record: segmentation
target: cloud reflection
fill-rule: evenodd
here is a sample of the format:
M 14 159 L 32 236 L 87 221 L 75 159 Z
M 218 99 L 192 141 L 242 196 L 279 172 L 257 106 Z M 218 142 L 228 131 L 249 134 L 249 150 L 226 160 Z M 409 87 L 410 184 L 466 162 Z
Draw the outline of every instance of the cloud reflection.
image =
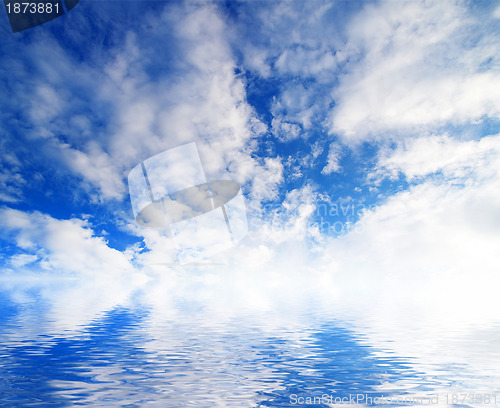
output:
M 51 281 L 45 284 L 13 283 L 2 294 L 3 387 L 16 407 L 28 402 L 34 406 L 53 401 L 55 406 L 87 405 L 99 407 L 126 406 L 219 406 L 223 407 L 290 406 L 290 396 L 350 395 L 360 393 L 376 396 L 421 396 L 461 391 L 495 393 L 500 375 L 497 342 L 500 326 L 491 319 L 474 325 L 469 316 L 456 317 L 445 326 L 447 313 L 427 315 L 423 304 L 410 296 L 370 298 L 343 291 L 322 293 L 318 286 L 297 274 L 293 280 L 276 271 L 265 280 L 262 272 L 255 271 L 254 281 L 236 272 L 229 274 L 220 266 L 211 266 L 173 269 L 128 286 L 110 282 L 82 280 Z M 276 278 L 282 278 L 280 287 L 272 283 Z

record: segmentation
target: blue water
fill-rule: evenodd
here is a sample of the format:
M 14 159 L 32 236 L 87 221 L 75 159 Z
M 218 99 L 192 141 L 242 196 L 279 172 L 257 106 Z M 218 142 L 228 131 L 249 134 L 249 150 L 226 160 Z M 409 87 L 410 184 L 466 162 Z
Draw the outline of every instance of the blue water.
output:
M 239 307 L 226 302 L 218 309 L 208 305 L 206 299 L 177 297 L 173 302 L 166 287 L 151 285 L 116 298 L 111 288 L 78 293 L 78 281 L 62 284 L 8 286 L 0 294 L 1 320 L 0 399 L 2 407 L 206 407 L 377 406 L 433 405 L 446 406 L 500 406 L 500 325 L 494 320 L 466 329 L 464 325 L 440 331 L 428 321 L 405 325 L 412 317 L 409 313 L 395 328 L 379 310 L 366 310 L 361 314 L 336 307 L 296 307 L 292 305 Z M 357 400 L 361 398 L 378 398 L 378 403 Z M 335 403 L 334 398 L 345 398 L 346 404 Z M 414 397 L 414 402 L 401 403 L 401 399 Z M 464 401 L 459 394 L 471 395 Z

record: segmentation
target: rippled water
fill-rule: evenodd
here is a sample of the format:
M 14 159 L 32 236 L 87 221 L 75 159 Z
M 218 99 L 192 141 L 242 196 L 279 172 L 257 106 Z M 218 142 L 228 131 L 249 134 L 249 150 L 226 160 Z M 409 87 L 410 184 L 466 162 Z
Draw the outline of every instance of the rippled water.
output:
M 404 310 L 405 303 L 394 303 L 384 311 L 378 308 L 330 305 L 305 306 L 291 302 L 262 307 L 262 301 L 242 307 L 235 302 L 217 300 L 216 291 L 204 296 L 171 296 L 171 287 L 156 283 L 123 293 L 114 291 L 111 287 L 93 290 L 78 282 L 58 284 L 8 286 L 1 294 L 1 348 L 0 381 L 2 407 L 60 407 L 79 406 L 102 407 L 243 407 L 338 406 L 355 405 L 405 406 L 403 399 L 417 398 L 415 405 L 500 406 L 500 324 L 493 319 L 474 324 L 464 318 L 447 326 L 442 322 L 424 318 L 414 310 Z M 207 299 L 220 303 L 217 308 L 207 305 Z M 366 398 L 380 398 L 367 403 Z

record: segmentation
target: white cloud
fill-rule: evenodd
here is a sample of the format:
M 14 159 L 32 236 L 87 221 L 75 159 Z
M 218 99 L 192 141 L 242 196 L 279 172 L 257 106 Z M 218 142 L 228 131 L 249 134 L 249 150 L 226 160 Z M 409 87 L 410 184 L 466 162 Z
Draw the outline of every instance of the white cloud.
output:
M 277 118 L 273 118 L 271 126 L 272 126 L 272 131 L 276 138 L 282 141 L 290 141 L 298 138 L 301 136 L 302 132 L 301 126 L 295 123 L 291 123 Z
M 439 172 L 449 182 L 473 182 L 471 175 L 482 178 L 496 175 L 493 163 L 497 163 L 500 167 L 500 139 L 499 135 L 485 137 L 477 141 L 458 141 L 446 135 L 432 135 L 409 139 L 403 142 L 394 150 L 386 150 L 381 153 L 375 174 L 371 175 L 375 179 L 379 177 L 396 177 L 402 172 L 410 182 Z
M 495 8 L 493 15 L 495 18 L 500 19 L 500 6 L 499 6 Z
M 18 269 L 26 265 L 34 262 L 38 260 L 39 259 L 37 255 L 22 254 L 18 254 L 13 256 L 9 259 L 10 263 L 14 268 Z
M 103 74 L 94 73 L 97 79 L 93 80 L 76 68 L 75 62 L 51 41 L 52 53 L 63 64 L 46 64 L 37 60 L 50 78 L 65 78 L 73 68 L 85 84 L 94 84 L 96 104 L 107 105 L 110 111 L 109 128 L 97 135 L 94 144 L 83 143 L 70 131 L 71 144 L 57 143 L 64 164 L 98 188 L 103 199 L 126 197 L 123 179 L 128 169 L 151 155 L 192 140 L 198 143 L 204 167 L 209 177 L 229 176 L 247 187 L 252 204 L 277 198 L 284 179 L 282 158 L 255 158 L 252 154 L 259 148 L 255 138 L 266 131 L 246 101 L 245 85 L 234 73 L 235 64 L 225 33 L 228 28 L 213 5 L 194 6 L 188 5 L 167 7 L 161 15 L 149 18 L 154 29 L 174 23 L 171 33 L 182 52 L 177 58 L 183 72 L 171 80 L 149 74 L 150 62 L 159 63 L 151 51 L 157 44 L 150 45 L 138 34 L 129 34 L 121 44 L 111 51 Z M 379 126 L 402 126 L 398 121 L 386 122 L 382 104 L 373 104 L 365 111 L 347 103 L 353 98 L 363 103 L 371 103 L 365 96 L 374 90 L 367 85 L 384 87 L 392 77 L 396 86 L 387 86 L 392 93 L 409 98 L 408 118 L 415 113 L 414 98 L 424 100 L 428 110 L 436 117 L 432 103 L 442 104 L 436 99 L 427 100 L 425 86 L 415 90 L 410 86 L 416 78 L 429 88 L 442 89 L 441 97 L 454 99 L 450 115 L 466 111 L 466 99 L 483 114 L 494 114 L 496 106 L 493 96 L 496 87 L 491 86 L 484 92 L 464 95 L 474 87 L 482 90 L 486 81 L 494 85 L 495 75 L 490 72 L 478 72 L 476 57 L 485 49 L 489 55 L 496 47 L 485 48 L 481 38 L 476 47 L 468 48 L 465 56 L 456 56 L 462 37 L 453 42 L 454 48 L 440 56 L 441 48 L 459 28 L 475 24 L 472 18 L 460 20 L 464 12 L 461 6 L 424 5 L 417 3 L 406 5 L 367 5 L 354 22 L 360 23 L 349 33 L 348 44 L 341 45 L 333 30 L 324 36 L 319 35 L 331 10 L 326 7 L 306 21 L 300 8 L 311 6 L 288 4 L 270 6 L 272 13 L 261 12 L 264 26 L 270 32 L 293 21 L 305 20 L 299 26 L 276 34 L 269 54 L 262 60 L 275 59 L 274 72 L 297 72 L 300 58 L 312 58 L 315 62 L 323 60 L 321 55 L 333 55 L 352 72 L 342 77 L 339 89 L 339 104 L 333 112 L 347 112 L 335 126 L 344 126 L 344 138 L 349 127 L 361 126 L 360 138 L 367 133 L 365 115 L 373 115 Z M 426 172 L 449 171 L 456 175 L 458 170 L 468 171 L 462 164 L 469 150 L 461 145 L 455 149 L 446 141 L 429 138 L 405 147 L 413 153 L 401 149 L 379 161 L 379 174 L 405 172 L 410 179 Z M 292 81 L 273 105 L 276 126 L 289 125 L 293 136 L 297 126 L 310 127 L 318 111 L 315 93 L 303 84 Z M 295 219 L 294 235 L 304 234 L 312 209 L 306 205 Z M 38 88 L 39 101 L 61 98 L 54 106 L 64 109 L 67 94 L 54 95 L 54 88 Z M 339 151 L 334 143 L 322 172 L 328 174 L 339 170 Z M 154 254 L 159 253 L 164 243 L 155 233 L 141 233 Z M 445 57 L 460 63 L 451 69 L 451 80 L 444 80 L 445 70 L 438 70 Z M 88 126 L 79 111 L 70 122 L 80 131 Z M 410 192 L 432 196 L 441 190 L 421 187 Z M 438 151 L 429 161 L 419 158 L 428 148 Z M 455 87 L 456 75 L 469 78 L 460 89 Z M 478 156 L 489 150 L 471 142 L 472 149 Z M 463 158 L 448 164 L 442 162 L 449 153 Z M 36 116 L 44 123 L 53 116 L 50 112 Z M 26 238 L 19 243 L 29 247 L 29 234 L 19 234 Z M 437 73 L 441 79 L 435 83 L 435 76 L 426 77 L 427 73 Z M 390 108 L 403 109 L 388 98 Z M 422 65 L 422 58 L 431 58 L 429 66 Z M 342 68 L 326 65 L 324 71 Z M 474 61 L 466 63 L 470 55 L 475 55 Z M 449 120 L 449 113 L 443 113 L 443 120 Z M 286 241 L 286 234 L 280 232 L 282 238 L 276 239 Z M 463 113 L 469 119 L 477 114 Z M 336 56 L 343 49 L 348 55 Z M 369 79 L 357 82 L 364 74 Z M 451 98 L 457 92 L 464 97 Z M 298 47 L 291 47 L 292 42 L 298 42 Z M 156 255 L 148 255 L 153 263 Z M 324 72 L 313 67 L 314 73 Z M 55 80 L 45 86 L 58 84 Z M 358 46 L 360 53 L 352 52 Z M 309 50 L 322 50 L 318 54 Z M 447 148 L 440 148 L 446 142 Z
M 0 200 L 9 203 L 19 202 L 23 196 L 23 188 L 27 183 L 22 174 L 22 165 L 18 158 L 11 152 L 8 152 L 3 143 L 0 143 Z
M 408 189 L 388 198 L 386 202 L 363 214 L 350 233 L 332 243 L 332 251 L 340 255 L 338 259 L 356 259 L 355 263 L 343 265 L 349 271 L 360 271 L 370 282 L 382 273 L 390 286 L 390 280 L 407 278 L 427 280 L 456 279 L 463 283 L 498 279 L 496 271 L 500 263 L 500 258 L 497 249 L 500 244 L 500 136 L 493 136 L 477 141 L 467 141 L 459 142 L 446 136 L 431 136 L 411 140 L 380 159 L 376 177 L 393 177 L 401 173 L 414 184 Z
M 500 78 L 493 68 L 497 63 L 500 43 L 492 33 L 491 13 L 482 13 L 481 8 L 459 2 L 386 2 L 378 3 L 360 3 L 344 14 L 335 5 L 321 2 L 268 4 L 257 11 L 244 9 L 260 23 L 243 42 L 242 49 L 246 66 L 252 69 L 252 56 L 258 51 L 263 54 L 258 61 L 266 61 L 266 77 L 273 76 L 284 81 L 272 107 L 274 134 L 285 141 L 279 124 L 290 126 L 289 139 L 297 138 L 298 132 L 294 125 L 303 127 L 302 135 L 307 136 L 311 128 L 326 125 L 330 133 L 337 134 L 351 145 L 372 138 L 396 137 L 420 128 L 481 121 L 486 117 L 500 118 Z
M 428 126 L 441 126 L 447 123 L 458 124 L 481 119 L 487 116 L 498 119 L 500 114 L 500 77 L 491 65 L 484 65 L 485 61 L 497 60 L 500 50 L 500 41 L 484 28 L 484 21 L 458 2 L 397 2 L 387 1 L 377 5 L 368 5 L 351 23 L 348 42 L 353 48 L 358 50 L 359 61 L 348 65 L 349 71 L 340 77 L 340 85 L 332 92 L 337 104 L 332 111 L 330 132 L 338 134 L 346 141 L 356 143 L 365 139 L 393 136 L 404 130 L 409 131 Z
M 350 321 L 367 335 L 367 342 L 402 355 L 414 357 L 413 366 L 417 371 L 426 372 L 429 364 L 444 365 L 457 361 L 457 355 L 466 356 L 483 367 L 488 367 L 471 351 L 469 339 L 475 339 L 498 322 L 499 299 L 496 293 L 500 280 L 498 273 L 500 266 L 500 136 L 484 138 L 478 141 L 458 141 L 446 136 L 431 136 L 408 141 L 380 158 L 378 178 L 401 173 L 413 182 L 411 187 L 392 196 L 376 207 L 364 213 L 347 234 L 321 244 L 316 257 L 309 261 L 309 266 L 330 276 L 342 318 Z M 446 341 L 436 344 L 435 338 L 453 339 L 461 345 L 455 350 L 449 351 Z M 483 385 L 489 381 L 483 378 L 479 382 Z
M 330 80 L 337 67 L 337 63 L 332 50 L 308 49 L 300 46 L 292 49 L 285 49 L 276 61 L 275 66 L 280 74 L 300 75 L 302 77 L 313 77 L 323 82 L 322 74 L 327 76 Z
M 348 10 L 330 2 L 269 3 L 261 8 L 244 7 L 246 17 L 238 17 L 236 28 L 241 30 L 240 42 L 233 45 L 242 50 L 245 66 L 282 81 L 274 100 L 272 110 L 275 135 L 285 140 L 279 132 L 281 124 L 303 126 L 302 136 L 309 136 L 309 129 L 325 127 L 345 144 L 354 145 L 367 140 L 390 138 L 394 139 L 425 130 L 474 122 L 479 123 L 488 118 L 496 120 L 500 117 L 500 78 L 495 68 L 498 64 L 500 52 L 500 42 L 495 34 L 495 23 L 492 7 L 450 0 L 445 2 L 432 1 L 357 3 Z M 259 54 L 259 68 L 254 68 L 252 57 Z M 288 133 L 292 139 L 298 135 L 296 131 Z M 250 19 L 255 28 L 251 29 L 242 23 L 250 24 Z
M 252 182 L 251 197 L 258 202 L 266 201 L 276 199 L 278 194 L 278 188 L 283 180 L 283 167 L 280 158 L 265 158 L 264 163 L 263 170 L 254 178 Z
M 277 187 L 282 179 L 280 159 L 255 158 L 253 153 L 258 146 L 256 139 L 266 131 L 265 126 L 257 119 L 254 111 L 247 102 L 244 84 L 234 73 L 235 63 L 225 34 L 228 28 L 214 6 L 208 4 L 201 7 L 187 5 L 165 9 L 159 20 L 172 26 L 177 44 L 183 51 L 177 58 L 182 62 L 182 73 L 175 82 L 161 78 L 151 78 L 149 84 L 133 80 L 130 88 L 118 104 L 118 119 L 110 141 L 112 159 L 127 157 L 128 164 L 184 143 L 196 141 L 204 169 L 209 179 L 232 178 L 244 186 L 251 199 L 263 200 L 275 197 Z M 133 40 L 140 44 L 139 49 L 150 47 L 138 37 Z M 115 91 L 112 85 L 107 92 L 113 95 Z M 128 55 L 127 50 L 122 50 L 119 55 Z
M 248 45 L 245 47 L 245 51 L 244 58 L 245 58 L 244 65 L 250 70 L 256 71 L 261 77 L 266 78 L 271 77 L 271 64 L 267 61 L 268 55 L 267 50 L 263 48 L 259 48 L 252 45 Z
M 86 182 L 96 187 L 97 193 L 103 200 L 121 198 L 125 191 L 120 172 L 120 161 L 114 169 L 106 159 L 105 146 L 100 145 L 106 111 L 101 111 L 103 103 L 97 98 L 99 86 L 104 84 L 103 73 L 92 64 L 96 61 L 82 62 L 78 61 L 54 38 L 47 33 L 42 33 L 24 47 L 18 58 L 16 72 L 5 77 L 15 82 L 12 86 L 15 91 L 9 105 L 5 110 L 21 119 L 17 122 L 12 120 L 8 122 L 9 130 L 8 138 L 21 140 L 25 146 L 13 150 L 27 150 L 26 145 L 37 151 L 23 165 L 23 170 L 30 165 L 41 172 L 57 170 L 57 174 L 68 173 L 83 178 Z M 50 169 L 45 168 L 50 162 Z M 89 139 L 95 140 L 87 144 Z
M 105 153 L 96 142 L 89 142 L 83 150 L 74 149 L 65 144 L 58 145 L 58 151 L 60 152 L 61 158 L 69 168 L 73 170 L 76 174 L 80 174 L 83 179 L 97 187 L 99 190 L 99 196 L 102 200 L 115 199 L 121 199 L 126 191 L 126 187 L 121 176 L 120 172 L 115 163 L 106 152 Z
M 390 198 L 384 203 L 364 214 L 348 234 L 336 239 L 321 237 L 312 222 L 317 194 L 310 185 L 288 192 L 282 206 L 273 210 L 251 207 L 252 213 L 250 234 L 240 245 L 219 257 L 230 264 L 218 270 L 237 274 L 242 285 L 258 270 L 273 271 L 276 279 L 289 280 L 291 274 L 300 281 L 308 278 L 309 270 L 329 285 L 321 288 L 326 293 L 350 292 L 353 287 L 363 296 L 363 291 L 382 290 L 390 294 L 402 290 L 407 281 L 423 284 L 428 295 L 445 282 L 453 282 L 454 290 L 465 291 L 469 286 L 497 282 L 498 276 L 500 235 L 499 154 L 498 137 L 485 138 L 479 141 L 458 142 L 448 137 L 431 137 L 409 143 L 382 159 L 380 166 L 388 177 L 398 170 L 421 183 Z M 5 209 L 0 214 L 1 223 L 24 254 L 13 260 L 30 268 L 39 264 L 49 270 L 87 276 L 122 275 L 135 270 L 131 262 L 146 271 L 160 271 L 170 267 L 161 264 L 172 262 L 173 244 L 154 229 L 140 231 L 151 251 L 142 253 L 138 247 L 122 253 L 110 248 L 102 238 L 95 237 L 88 222 L 80 220 L 58 220 L 42 214 Z M 423 146 L 434 146 L 439 152 L 439 158 L 425 157 Z M 434 304 L 455 300 L 455 293 L 433 300 Z M 446 178 L 424 178 L 438 173 L 446 174 Z M 449 179 L 467 181 L 452 185 Z M 273 305 L 269 299 L 262 298 L 264 304 Z M 287 289 L 297 294 L 295 286 Z M 323 293 L 313 285 L 316 294 Z M 274 293 L 270 286 L 268 295 Z
M 245 86 L 234 70 L 235 65 L 226 33 L 228 28 L 214 4 L 199 5 L 187 4 L 167 4 L 161 13 L 147 16 L 148 24 L 138 27 L 136 32 L 131 31 L 109 49 L 106 55 L 95 53 L 83 62 L 79 61 L 48 33 L 28 47 L 29 57 L 20 65 L 31 63 L 37 67 L 37 76 L 26 85 L 17 85 L 16 97 L 20 102 L 11 105 L 18 106 L 30 127 L 28 138 L 44 139 L 40 153 L 51 158 L 54 164 L 84 180 L 83 187 L 92 186 L 90 193 L 101 201 L 125 199 L 127 191 L 124 180 L 129 170 L 146 158 L 178 145 L 194 141 L 198 144 L 208 177 L 232 177 L 251 190 L 255 184 L 260 189 L 252 197 L 274 196 L 276 187 L 276 177 L 268 177 L 268 163 L 252 154 L 259 147 L 255 140 L 267 130 L 246 100 Z M 18 76 L 28 75 L 22 69 L 16 69 Z M 161 50 L 173 48 L 172 55 Z M 50 65 L 45 61 L 48 56 L 52 57 Z M 244 171 L 239 170 L 240 165 L 245 167 Z
M 109 247 L 103 239 L 95 236 L 88 222 L 81 219 L 59 220 L 37 212 L 31 213 L 5 208 L 0 211 L 0 221 L 3 228 L 3 234 L 7 234 L 15 243 L 18 248 L 24 251 L 24 258 L 15 257 L 15 262 L 26 261 L 25 265 L 39 259 L 38 264 L 30 266 L 30 270 L 34 269 L 39 271 L 53 272 L 64 275 L 99 277 L 122 275 L 130 274 L 133 270 L 132 266 L 124 254 Z
M 265 243 L 279 253 L 279 245 L 288 242 L 300 242 L 303 244 L 308 239 L 311 232 L 310 227 L 310 218 L 314 211 L 317 192 L 311 185 L 307 184 L 299 189 L 293 189 L 287 193 L 281 205 L 276 208 L 262 207 L 259 215 L 252 213 L 254 217 L 251 219 L 253 230 L 255 234 L 251 238 L 260 244 Z
M 296 125 L 298 124 L 305 130 L 309 129 L 312 125 L 319 108 L 314 98 L 314 95 L 299 82 L 290 81 L 284 88 L 279 98 L 275 99 L 271 110 L 274 116 L 273 123 L 273 130 L 278 138 L 285 140 L 291 140 L 295 138 L 299 135 L 300 127 Z M 288 124 L 288 126 L 295 128 L 283 129 L 281 124 Z M 303 135 L 308 135 L 304 131 Z
M 340 162 L 342 155 L 342 147 L 338 143 L 334 142 L 330 144 L 327 160 L 327 164 L 323 168 L 321 172 L 322 174 L 327 175 L 337 172 L 341 169 Z
M 369 342 L 401 355 L 415 357 L 414 366 L 417 371 L 426 372 L 428 364 L 445 365 L 457 360 L 457 354 L 473 358 L 466 348 L 450 352 L 445 341 L 438 344 L 435 339 L 452 337 L 456 340 L 475 337 L 478 331 L 491 327 L 498 321 L 499 300 L 495 293 L 500 283 L 498 272 L 500 257 L 498 250 L 500 243 L 500 198 L 498 184 L 499 177 L 497 163 L 488 163 L 485 167 L 496 168 L 497 176 L 476 186 L 452 187 L 445 183 L 427 181 L 392 197 L 384 204 L 362 216 L 350 233 L 331 242 L 323 254 L 323 260 L 316 260 L 315 266 L 331 273 L 340 293 L 339 303 L 345 319 L 350 320 L 368 334 Z M 432 352 L 427 348 L 432 343 Z
M 260 76 L 271 80 L 276 79 L 280 89 L 276 89 L 271 110 L 273 134 L 282 141 L 289 141 L 301 136 L 305 138 L 313 134 L 317 128 L 324 127 L 323 122 L 332 102 L 330 91 L 336 80 L 341 65 L 345 63 L 346 57 L 345 42 L 341 33 L 353 10 L 357 9 L 359 5 L 355 5 L 348 11 L 339 3 L 327 1 L 310 1 L 306 2 L 277 2 L 261 3 L 258 8 L 248 4 L 240 4 L 241 12 L 235 20 L 233 47 L 242 53 L 243 68 L 256 76 L 250 75 L 250 87 L 253 81 L 259 86 Z

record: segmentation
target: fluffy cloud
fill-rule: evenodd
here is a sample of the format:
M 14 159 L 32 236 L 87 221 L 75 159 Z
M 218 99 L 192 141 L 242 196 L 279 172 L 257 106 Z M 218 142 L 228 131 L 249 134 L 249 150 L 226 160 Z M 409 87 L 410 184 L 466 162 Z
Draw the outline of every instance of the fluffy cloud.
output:
M 38 212 L 29 213 L 5 208 L 0 211 L 0 221 L 3 228 L 4 239 L 14 242 L 17 248 L 23 252 L 13 258 L 14 264 L 20 266 L 31 264 L 28 269 L 49 272 L 64 275 L 99 277 L 113 276 L 130 274 L 133 270 L 132 266 L 125 254 L 109 247 L 103 238 L 95 236 L 88 221 L 79 219 L 59 220 Z M 31 263 L 38 261 L 36 265 Z
M 303 77 L 313 81 L 328 82 L 334 77 L 336 65 L 344 60 L 343 53 L 338 52 L 343 42 L 340 33 L 347 20 L 346 9 L 334 2 L 326 1 L 312 1 L 299 3 L 281 2 L 266 3 L 258 7 L 242 5 L 244 12 L 239 15 L 236 24 L 238 29 L 236 33 L 238 42 L 235 46 L 242 49 L 243 53 L 244 65 L 255 71 L 264 77 L 282 75 L 290 78 L 297 77 Z M 353 11 L 359 6 L 354 4 Z
M 326 127 L 331 135 L 340 136 L 344 143 L 354 145 L 367 140 L 401 137 L 425 129 L 482 121 L 486 118 L 498 120 L 500 112 L 500 79 L 495 69 L 500 53 L 500 43 L 495 35 L 494 5 L 479 5 L 450 0 L 446 2 L 402 2 L 358 3 L 347 9 L 330 2 L 284 3 L 272 3 L 260 8 L 247 7 L 235 23 L 242 37 L 235 47 L 242 50 L 244 66 L 266 78 L 275 78 L 279 85 L 273 100 L 272 118 L 274 135 L 285 141 L 296 139 L 302 126 L 302 135 L 309 135 L 308 130 Z M 245 25 L 249 19 L 260 21 L 251 29 Z
M 169 5 L 157 15 L 150 15 L 138 33 L 128 33 L 122 42 L 115 43 L 105 61 L 103 73 L 92 69 L 93 62 L 81 69 L 53 38 L 45 38 L 53 56 L 61 64 L 44 64 L 41 53 L 33 55 L 46 82 L 39 81 L 34 84 L 35 96 L 27 107 L 30 117 L 46 134 L 37 136 L 44 139 L 66 167 L 97 188 L 102 200 L 126 198 L 126 188 L 123 181 L 128 169 L 153 154 L 192 140 L 197 142 L 208 178 L 230 177 L 245 185 L 252 205 L 279 198 L 279 188 L 284 182 L 284 167 L 280 157 L 255 157 L 259 147 L 258 137 L 267 131 L 246 100 L 245 84 L 235 72 L 235 61 L 225 33 L 230 27 L 213 5 L 194 6 L 188 5 Z M 417 77 L 432 87 L 445 83 L 444 75 L 450 73 L 452 82 L 462 75 L 484 91 L 476 98 L 465 98 L 479 111 L 464 118 L 495 114 L 494 86 L 485 87 L 483 81 L 495 84 L 495 76 L 483 65 L 484 72 L 479 72 L 479 59 L 495 58 L 496 42 L 487 42 L 487 36 L 481 31 L 474 46 L 467 46 L 463 56 L 456 49 L 464 43 L 464 37 L 459 35 L 450 43 L 454 46 L 443 54 L 443 45 L 460 30 L 476 25 L 475 17 L 462 19 L 467 10 L 461 5 L 422 4 L 417 2 L 409 5 L 366 5 L 354 20 L 354 28 L 347 30 L 344 45 L 339 39 L 339 28 L 331 29 L 325 37 L 318 34 L 336 12 L 326 3 L 314 12 L 306 5 L 269 5 L 259 10 L 263 33 L 277 32 L 267 55 L 273 75 L 299 75 L 319 77 L 307 84 L 292 79 L 272 105 L 272 129 L 283 141 L 298 137 L 300 128 L 309 128 L 327 112 L 314 96 L 329 80 L 318 73 L 349 69 L 334 92 L 339 103 L 333 108 L 333 125 L 346 141 L 350 139 L 348 127 L 363 139 L 368 133 L 366 115 L 376 117 L 379 128 L 407 126 L 386 120 L 380 104 L 375 103 L 365 110 L 350 105 L 350 97 L 371 104 L 367 86 L 382 87 L 387 78 L 394 78 L 397 90 L 411 99 L 425 87 L 412 88 L 410 84 Z M 492 149 L 490 139 L 463 144 L 436 137 L 411 140 L 393 152 L 384 150 L 375 175 L 379 178 L 404 172 L 410 180 L 439 172 L 467 178 L 469 169 L 462 164 L 471 153 L 478 157 L 474 165 L 484 168 L 481 157 Z M 67 111 L 69 92 L 56 92 L 56 85 L 67 79 L 75 71 L 82 88 L 76 87 L 76 112 Z M 169 44 L 182 50 L 171 65 L 165 67 L 165 54 L 155 55 L 167 30 Z M 339 170 L 340 147 L 332 143 L 321 173 L 328 174 Z M 86 115 L 82 106 L 93 105 L 105 108 L 109 116 L 105 130 L 97 130 L 90 122 L 100 120 L 99 108 Z M 156 233 L 135 231 L 153 251 L 166 247 Z M 66 143 L 61 129 L 53 126 L 54 118 L 64 114 L 70 117 Z M 428 194 L 429 201 L 444 185 L 435 190 L 429 185 L 416 187 L 406 194 Z M 295 219 L 298 231 L 303 233 L 311 212 L 309 206 Z M 408 115 L 423 124 L 435 122 L 416 115 L 411 102 Z M 307 67 L 302 59 L 321 61 L 322 67 Z M 458 62 L 450 67 L 440 69 L 444 57 Z M 457 117 L 458 105 L 465 106 L 463 98 L 458 98 L 452 113 Z M 97 132 L 92 144 L 84 140 L 93 131 Z M 83 86 L 95 90 L 95 94 L 82 93 Z M 428 103 L 446 104 L 431 98 L 422 98 Z M 155 73 L 163 69 L 171 69 L 168 76 Z M 400 106 L 389 98 L 387 104 L 395 109 Z M 321 103 L 330 101 L 323 90 Z M 294 27 L 278 33 L 278 27 Z M 304 10 L 304 6 L 310 18 L 303 20 Z M 314 144 L 316 153 L 322 151 L 318 144 Z M 451 82 L 444 88 L 455 89 Z M 422 68 L 425 57 L 430 62 Z M 302 19 L 302 24 L 289 24 Z
M 498 281 L 497 272 L 500 261 L 497 249 L 500 244 L 500 151 L 499 136 L 486 137 L 478 141 L 467 141 L 459 142 L 447 136 L 430 136 L 407 141 L 381 158 L 373 180 L 402 175 L 411 182 L 410 188 L 388 198 L 384 203 L 363 214 L 350 233 L 332 242 L 331 251 L 337 254 L 343 270 L 361 274 L 370 282 L 383 277 L 389 288 L 402 279 L 410 279 L 425 282 L 440 281 L 449 279 L 464 285 L 460 288 L 465 291 L 468 283 Z
M 325 72 L 331 75 L 335 71 L 336 65 L 336 60 L 332 50 L 325 50 L 317 49 L 311 50 L 299 47 L 295 49 L 287 49 L 279 56 L 274 65 L 280 74 L 300 75 L 306 77 L 318 77 L 321 73 Z
M 106 152 L 104 152 L 98 144 L 94 142 L 90 142 L 81 150 L 75 149 L 66 144 L 58 144 L 57 151 L 68 168 L 79 174 L 88 182 L 95 186 L 99 189 L 99 197 L 104 201 L 110 199 L 121 199 L 126 191 L 126 187 L 121 176 L 120 170 Z
M 273 271 L 277 279 L 291 279 L 287 274 L 293 274 L 299 280 L 312 276 L 330 282 L 324 287 L 325 293 L 356 289 L 362 296 L 362 290 L 374 290 L 382 285 L 385 292 L 393 294 L 406 287 L 406 282 L 418 282 L 431 291 L 437 290 L 434 285 L 453 282 L 454 290 L 464 291 L 471 285 L 482 285 L 486 282 L 496 282 L 499 263 L 500 227 L 499 163 L 500 155 L 499 136 L 494 136 L 477 141 L 460 142 L 445 136 L 430 136 L 406 143 L 380 159 L 376 177 L 391 177 L 402 172 L 414 184 L 408 189 L 388 198 L 384 203 L 364 213 L 348 233 L 338 238 L 322 237 L 313 222 L 318 194 L 310 185 L 290 191 L 279 208 L 252 208 L 250 233 L 240 245 L 217 258 L 227 265 L 218 269 L 219 273 L 237 274 L 242 284 L 258 270 Z M 131 263 L 144 270 L 162 270 L 170 276 L 173 248 L 170 241 L 154 229 L 135 232 L 143 236 L 150 251 L 144 252 L 137 246 L 121 253 L 109 247 L 103 239 L 94 235 L 87 220 L 57 220 L 46 215 L 3 209 L 0 215 L 4 229 L 22 253 L 13 258 L 11 264 L 27 268 L 38 265 L 45 269 L 86 276 L 105 274 L 121 274 L 135 270 Z M 439 154 L 438 159 L 425 154 L 431 145 Z
M 500 43 L 490 31 L 491 16 L 481 13 L 480 8 L 472 11 L 460 2 L 388 2 L 377 5 L 367 5 L 351 23 L 348 35 L 349 43 L 353 49 L 358 50 L 357 61 L 349 65 L 349 71 L 340 77 L 340 84 L 332 92 L 337 104 L 331 115 L 330 132 L 341 135 L 346 142 L 355 143 L 370 138 L 381 137 L 433 126 L 442 126 L 447 123 L 459 124 L 479 120 L 487 116 L 498 119 L 500 114 L 500 77 L 493 68 L 500 52 Z
M 168 4 L 157 14 L 146 14 L 147 24 L 133 27 L 123 38 L 112 43 L 106 55 L 89 50 L 84 61 L 80 61 L 55 38 L 46 33 L 23 48 L 26 52 L 17 62 L 7 58 L 0 67 L 2 74 L 11 71 L 13 63 L 19 65 L 14 83 L 16 102 L 4 108 L 9 112 L 18 110 L 28 131 L 20 136 L 30 141 L 36 140 L 40 148 L 40 163 L 47 157 L 56 165 L 81 179 L 98 201 L 121 200 L 126 197 L 125 177 L 130 169 L 147 157 L 188 142 L 197 142 L 208 177 L 231 177 L 247 187 L 252 197 L 272 197 L 281 179 L 268 176 L 269 162 L 253 155 L 258 146 L 258 137 L 267 131 L 247 102 L 243 82 L 235 73 L 235 64 L 225 33 L 228 27 L 214 5 Z M 28 75 L 29 65 L 34 66 L 36 75 Z M 259 190 L 251 194 L 254 184 Z M 11 123 L 13 130 L 20 127 Z
M 334 142 L 330 144 L 327 160 L 327 163 L 322 170 L 322 174 L 328 175 L 339 171 L 341 168 L 340 164 L 340 160 L 342 157 L 342 148 L 339 144 Z
M 166 60 L 152 57 L 148 65 L 139 63 L 142 55 L 153 55 L 152 47 L 160 46 L 160 43 L 145 44 L 138 35 L 132 38 L 115 60 L 109 64 L 108 72 L 118 78 L 117 85 L 110 84 L 106 91 L 110 96 L 117 92 L 116 86 L 121 83 L 122 60 L 129 58 L 137 59 L 136 68 L 139 72 L 133 73 L 129 86 L 119 99 L 111 137 L 109 141 L 111 158 L 126 158 L 128 165 L 172 147 L 193 141 L 197 143 L 204 168 L 209 178 L 231 177 L 247 187 L 251 197 L 263 199 L 272 197 L 281 180 L 279 171 L 273 172 L 273 176 L 269 177 L 269 166 L 280 159 L 275 158 L 271 160 L 259 158 L 252 154 L 258 146 L 256 140 L 267 129 L 258 120 L 253 110 L 247 102 L 244 84 L 235 73 L 235 63 L 225 33 L 227 27 L 214 6 L 208 4 L 201 7 L 186 5 L 165 8 L 161 15 L 150 20 L 155 28 L 162 32 L 161 26 L 169 27 L 174 37 L 173 42 L 183 51 L 177 56 L 180 66 L 175 82 L 168 77 L 148 77 L 144 71 L 152 65 L 162 67 Z M 149 78 L 146 83 L 135 78 L 145 77 Z M 159 33 L 147 32 L 155 38 Z M 281 165 L 277 164 L 271 166 L 277 169 Z

